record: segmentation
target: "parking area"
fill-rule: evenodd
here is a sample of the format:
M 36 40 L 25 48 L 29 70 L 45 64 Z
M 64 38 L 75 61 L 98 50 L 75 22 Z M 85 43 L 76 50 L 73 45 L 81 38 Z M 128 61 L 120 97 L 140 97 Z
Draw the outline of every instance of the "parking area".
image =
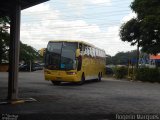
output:
M 62 117 L 67 119 L 67 115 L 72 115 L 78 119 L 77 115 L 82 116 L 88 116 L 88 117 L 96 115 L 101 117 L 107 115 L 109 116 L 112 115 L 112 117 L 116 114 L 124 113 L 127 114 L 156 114 L 160 113 L 160 84 L 156 83 L 150 83 L 134 82 L 123 80 L 116 80 L 109 78 L 103 78 L 101 82 L 88 81 L 83 85 L 78 85 L 69 83 L 65 83 L 59 86 L 52 86 L 51 82 L 45 81 L 43 75 L 43 71 L 37 71 L 33 72 L 19 72 L 19 98 L 35 98 L 38 102 L 29 102 L 21 104 L 13 105 L 0 105 L 0 114 L 17 114 L 26 115 L 30 114 L 35 115 L 55 115 L 53 116 L 59 115 Z M 7 92 L 7 73 L 0 73 L 0 99 L 6 98 Z M 42 116 L 38 119 L 43 118 Z M 54 116 L 47 118 L 48 119 Z

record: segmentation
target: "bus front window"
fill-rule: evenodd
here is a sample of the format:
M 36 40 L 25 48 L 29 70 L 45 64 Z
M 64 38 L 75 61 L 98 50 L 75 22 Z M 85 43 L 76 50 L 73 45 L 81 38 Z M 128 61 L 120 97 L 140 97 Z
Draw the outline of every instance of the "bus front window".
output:
M 61 56 L 61 69 L 72 70 L 76 69 L 76 63 L 75 52 L 77 48 L 77 44 L 76 43 L 64 42 L 63 44 Z
M 47 68 L 54 70 L 60 69 L 59 65 L 60 66 L 61 53 L 62 43 L 60 42 L 50 42 L 47 47 L 46 58 L 46 62 L 45 63 Z
M 50 42 L 47 47 L 46 62 L 46 66 L 48 69 L 57 70 L 59 69 L 64 70 L 75 70 L 76 68 L 76 59 L 75 52 L 77 48 L 77 43 L 67 42 Z

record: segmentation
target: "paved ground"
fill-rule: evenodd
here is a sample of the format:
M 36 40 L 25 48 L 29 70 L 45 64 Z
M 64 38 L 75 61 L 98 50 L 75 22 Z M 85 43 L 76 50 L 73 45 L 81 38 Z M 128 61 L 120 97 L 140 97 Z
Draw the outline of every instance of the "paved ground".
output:
M 84 85 L 80 86 L 74 84 L 66 83 L 59 86 L 53 86 L 50 82 L 44 81 L 43 75 L 43 71 L 30 72 L 32 73 L 24 72 L 19 73 L 19 97 L 25 98 L 30 97 L 35 98 L 38 102 L 32 102 L 14 105 L 0 105 L 0 119 L 7 114 L 12 115 L 18 115 L 19 119 L 38 119 L 42 120 L 47 119 L 51 120 L 64 119 L 70 120 L 83 119 L 87 119 L 91 120 L 96 119 L 100 120 L 115 119 L 117 113 L 118 114 L 160 114 L 160 84 L 156 83 L 151 83 L 133 82 L 122 80 L 116 80 L 105 78 L 100 82 L 96 82 L 92 81 L 90 82 L 86 82 Z M 7 90 L 7 73 L 0 73 L 0 99 L 6 98 Z

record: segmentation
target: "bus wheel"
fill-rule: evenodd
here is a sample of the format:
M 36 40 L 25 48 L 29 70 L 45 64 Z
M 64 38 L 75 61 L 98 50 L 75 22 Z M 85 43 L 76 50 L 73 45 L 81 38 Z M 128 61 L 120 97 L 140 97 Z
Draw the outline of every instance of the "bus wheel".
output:
M 80 85 L 84 84 L 85 80 L 85 78 L 84 73 L 81 78 L 81 81 L 77 83 Z
M 51 81 L 53 85 L 60 85 L 62 83 L 59 81 Z
M 101 79 L 102 76 L 100 72 L 98 75 L 98 80 L 100 83 Z

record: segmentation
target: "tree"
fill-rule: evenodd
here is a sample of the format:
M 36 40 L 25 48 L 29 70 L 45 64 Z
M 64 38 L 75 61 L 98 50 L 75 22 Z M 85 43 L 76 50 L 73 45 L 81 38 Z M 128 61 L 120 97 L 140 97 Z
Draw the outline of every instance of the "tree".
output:
M 109 64 L 120 65 L 128 65 L 128 61 L 131 59 L 136 59 L 136 50 L 132 50 L 134 51 L 122 52 L 120 52 L 116 54 L 117 55 L 110 57 L 112 56 L 108 56 L 106 60 L 106 64 L 109 65 Z
M 160 52 L 160 13 L 160 1 L 158 0 L 134 0 L 131 5 L 131 9 L 137 14 L 137 18 L 134 18 L 129 21 L 121 26 L 120 32 L 120 36 L 122 40 L 122 41 L 126 41 L 131 42 L 131 45 L 136 45 L 134 44 L 138 43 L 138 46 L 142 47 L 142 50 L 145 52 L 153 54 L 156 54 Z
M 9 51 L 9 47 L 10 35 L 8 31 L 10 22 L 9 17 L 2 17 L 4 18 L 0 18 L 0 65 L 4 59 L 4 61 L 8 61 Z M 33 61 L 38 59 L 42 59 L 41 58 L 37 50 L 36 50 L 32 47 L 22 43 L 21 41 L 20 44 L 20 61 L 28 62 L 29 61 Z
M 126 23 L 121 26 L 120 35 L 122 41 L 127 41 L 131 43 L 131 45 L 136 45 L 137 43 L 137 62 L 138 60 L 139 62 L 139 47 L 141 44 L 141 40 L 140 36 L 141 38 L 140 24 L 141 22 L 134 18 L 132 19 Z M 138 69 L 138 62 L 137 63 L 136 66 Z
M 9 27 L 9 23 L 10 21 L 8 17 L 2 17 L 4 18 L 0 18 L 0 65 L 2 62 L 2 60 L 8 60 L 8 56 L 7 58 L 8 54 L 9 46 L 9 42 L 10 36 L 8 32 Z
M 20 61 L 22 61 L 26 62 L 26 63 L 31 61 L 32 62 L 35 60 L 41 60 L 42 58 L 37 50 L 30 46 L 26 44 L 23 44 L 21 41 L 20 44 Z
M 140 22 L 136 19 L 134 18 L 132 19 L 126 23 L 123 24 L 120 29 L 120 37 L 122 41 L 127 41 L 131 43 L 131 45 L 135 45 L 138 44 L 138 43 L 140 39 L 141 34 L 140 33 Z

